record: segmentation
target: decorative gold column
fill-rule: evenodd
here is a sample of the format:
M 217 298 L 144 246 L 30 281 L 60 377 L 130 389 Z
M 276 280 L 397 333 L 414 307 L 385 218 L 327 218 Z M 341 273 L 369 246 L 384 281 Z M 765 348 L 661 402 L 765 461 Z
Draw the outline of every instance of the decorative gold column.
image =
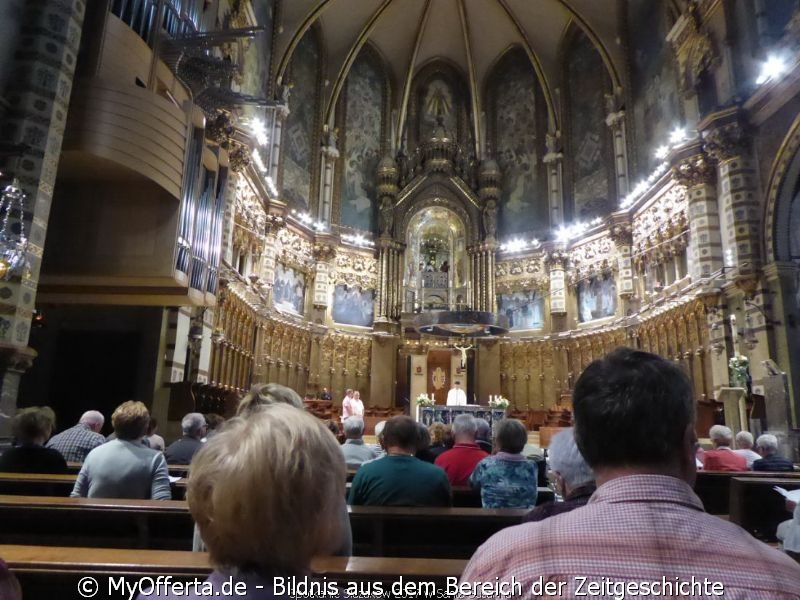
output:
M 378 287 L 376 301 L 375 321 L 379 328 L 384 324 L 399 318 L 400 288 L 402 282 L 400 265 L 402 261 L 399 254 L 400 248 L 394 239 L 395 209 L 396 197 L 399 190 L 398 185 L 398 169 L 396 163 L 390 156 L 386 156 L 381 161 L 377 169 L 377 186 L 379 206 L 379 222 L 380 236 L 378 242 L 379 257 L 378 262 Z

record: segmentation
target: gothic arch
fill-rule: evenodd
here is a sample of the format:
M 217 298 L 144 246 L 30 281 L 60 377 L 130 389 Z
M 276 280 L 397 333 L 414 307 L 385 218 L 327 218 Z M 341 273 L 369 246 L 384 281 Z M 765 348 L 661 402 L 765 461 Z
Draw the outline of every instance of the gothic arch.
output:
M 792 260 L 790 241 L 792 233 L 791 220 L 792 204 L 796 197 L 800 183 L 800 116 L 797 116 L 776 155 L 768 182 L 765 215 L 765 242 L 764 255 L 768 262 Z
M 411 220 L 416 214 L 425 209 L 432 207 L 445 207 L 455 213 L 464 224 L 468 244 L 476 244 L 480 239 L 480 227 L 478 214 L 478 201 L 471 192 L 461 189 L 453 189 L 456 187 L 448 180 L 433 180 L 425 183 L 421 186 L 400 198 L 397 204 L 396 212 L 402 211 L 403 217 L 395 236 L 397 239 L 404 240 Z

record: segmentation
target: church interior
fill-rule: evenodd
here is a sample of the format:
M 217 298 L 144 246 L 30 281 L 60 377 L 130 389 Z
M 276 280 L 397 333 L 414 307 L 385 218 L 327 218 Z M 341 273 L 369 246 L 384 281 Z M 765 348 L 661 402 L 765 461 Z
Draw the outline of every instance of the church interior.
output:
M 458 400 L 521 419 L 538 443 L 571 420 L 571 393 L 588 364 L 622 345 L 650 352 L 674 362 L 690 377 L 700 439 L 715 424 L 777 436 L 782 455 L 800 463 L 800 0 L 3 0 L 0 12 L 0 448 L 10 445 L 12 416 L 24 407 L 51 406 L 62 430 L 92 408 L 108 415 L 124 400 L 144 401 L 167 440 L 180 437 L 182 416 L 193 411 L 231 416 L 253 384 L 278 383 L 297 391 L 314 414 L 338 423 L 346 390 L 360 391 L 368 428 L 396 413 L 431 418 L 458 384 Z
M 465 1 L 461 0 L 76 0 L 57 2 L 4 2 L 0 72 L 3 182 L 0 342 L 3 368 L 0 412 L 11 416 L 17 407 L 50 404 L 67 424 L 88 408 L 111 411 L 121 400 L 139 398 L 172 430 L 187 409 L 227 414 L 254 382 L 276 382 L 317 397 L 326 388 L 334 415 L 347 388 L 358 389 L 369 411 L 413 410 L 423 395 L 440 404 L 459 378 L 471 405 L 502 396 L 533 429 L 568 402 L 573 383 L 587 364 L 617 346 L 637 347 L 676 361 L 692 378 L 700 433 L 720 419 L 777 432 L 795 454 L 800 382 L 800 203 L 797 199 L 800 167 L 800 9 L 794 0 Z M 746 405 L 738 406 L 734 388 L 745 389 Z M 8 424 L 0 420 L 0 438 L 8 439 Z

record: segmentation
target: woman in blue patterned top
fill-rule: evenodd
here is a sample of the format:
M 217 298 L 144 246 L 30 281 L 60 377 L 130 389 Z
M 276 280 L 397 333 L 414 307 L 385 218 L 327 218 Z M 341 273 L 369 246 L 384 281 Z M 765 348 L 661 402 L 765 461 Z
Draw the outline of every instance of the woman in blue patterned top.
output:
M 504 419 L 495 424 L 494 443 L 497 453 L 480 461 L 470 477 L 470 483 L 475 488 L 480 488 L 483 508 L 529 508 L 535 506 L 537 494 L 537 465 L 520 454 L 527 441 L 527 430 L 520 421 L 513 419 Z

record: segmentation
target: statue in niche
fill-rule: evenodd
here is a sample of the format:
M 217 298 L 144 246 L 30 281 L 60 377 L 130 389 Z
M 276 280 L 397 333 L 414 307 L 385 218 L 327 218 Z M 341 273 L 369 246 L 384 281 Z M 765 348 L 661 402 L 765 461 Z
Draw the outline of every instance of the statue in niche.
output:
M 394 218 L 394 209 L 392 200 L 388 197 L 384 197 L 381 202 L 380 211 L 380 230 L 382 235 L 392 235 L 392 231 Z
M 495 200 L 489 199 L 483 211 L 483 222 L 486 235 L 487 238 L 494 238 L 496 234 L 497 222 L 497 209 Z

